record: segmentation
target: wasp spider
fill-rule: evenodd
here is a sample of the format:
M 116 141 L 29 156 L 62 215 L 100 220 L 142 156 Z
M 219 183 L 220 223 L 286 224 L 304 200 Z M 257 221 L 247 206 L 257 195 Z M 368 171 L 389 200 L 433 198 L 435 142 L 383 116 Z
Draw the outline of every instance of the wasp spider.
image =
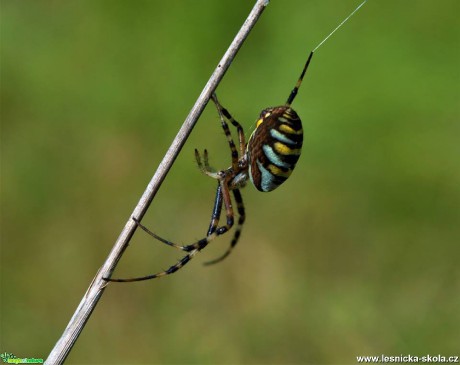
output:
M 126 282 L 147 280 L 157 278 L 174 273 L 188 263 L 195 255 L 206 247 L 211 241 L 227 232 L 233 227 L 235 219 L 234 205 L 232 203 L 233 196 L 238 214 L 238 219 L 233 237 L 227 251 L 221 256 L 205 264 L 213 264 L 219 262 L 228 256 L 238 242 L 245 219 L 245 210 L 240 190 L 250 180 L 257 190 L 264 192 L 272 191 L 281 185 L 291 174 L 300 156 L 303 142 L 303 131 L 301 121 L 298 115 L 291 107 L 315 51 L 367 1 L 364 1 L 310 53 L 297 82 L 284 105 L 263 109 L 256 123 L 256 127 L 246 144 L 244 132 L 242 127 L 218 101 L 216 94 L 212 94 L 212 99 L 217 109 L 220 119 L 231 153 L 231 166 L 225 170 L 213 171 L 209 166 L 207 149 L 202 155 L 195 149 L 195 156 L 198 166 L 203 173 L 217 181 L 217 189 L 210 224 L 205 237 L 193 243 L 186 245 L 179 245 L 163 238 L 152 232 L 133 217 L 138 226 L 154 238 L 186 253 L 184 257 L 166 270 L 152 275 L 127 279 L 112 279 L 106 278 L 107 281 Z M 228 121 L 235 127 L 238 137 L 238 147 L 236 146 L 229 128 Z M 219 225 L 223 208 L 226 216 L 225 224 Z

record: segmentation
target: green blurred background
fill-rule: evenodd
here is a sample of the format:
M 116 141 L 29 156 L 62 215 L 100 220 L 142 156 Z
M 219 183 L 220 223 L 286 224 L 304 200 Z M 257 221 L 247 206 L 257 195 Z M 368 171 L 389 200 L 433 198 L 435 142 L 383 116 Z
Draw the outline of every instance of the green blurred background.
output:
M 221 237 L 181 271 L 158 281 L 109 285 L 68 359 L 68 364 L 133 363 L 178 364 L 354 364 L 358 355 L 458 355 L 460 339 L 460 231 L 459 24 L 460 4 L 457 0 L 395 1 L 371 1 L 318 51 L 294 105 L 303 121 L 306 138 L 302 156 L 291 178 L 279 189 L 266 195 L 249 186 L 243 190 L 248 217 L 239 246 L 225 262 L 210 268 L 200 264 L 223 253 L 231 237 Z M 105 258 L 198 95 L 254 3 L 246 0 L 148 1 L 1 1 L 1 295 L 1 352 L 11 352 L 20 357 L 46 357 L 64 329 L 95 274 Z M 239 119 L 249 136 L 261 109 L 285 102 L 309 53 L 359 2 L 349 0 L 272 0 L 217 90 L 222 103 Z M 231 158 L 213 106 L 208 106 L 143 220 L 145 224 L 164 237 L 187 244 L 201 237 L 207 230 L 214 196 L 215 182 L 199 173 L 192 154 L 195 147 L 208 149 L 215 168 L 227 168 Z M 182 254 L 137 232 L 115 273 L 118 278 L 156 273 L 177 261 Z

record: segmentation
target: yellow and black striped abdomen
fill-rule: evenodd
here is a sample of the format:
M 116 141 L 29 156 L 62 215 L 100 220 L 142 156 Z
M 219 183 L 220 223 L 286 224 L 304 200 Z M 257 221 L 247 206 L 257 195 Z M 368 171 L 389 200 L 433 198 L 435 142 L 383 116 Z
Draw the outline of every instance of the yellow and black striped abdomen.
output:
M 268 192 L 274 190 L 284 182 L 291 174 L 300 156 L 303 140 L 303 131 L 301 121 L 296 112 L 288 106 L 281 106 L 263 110 L 257 123 L 256 128 L 250 137 L 247 147 L 247 152 L 249 167 L 249 174 L 252 182 L 259 191 Z

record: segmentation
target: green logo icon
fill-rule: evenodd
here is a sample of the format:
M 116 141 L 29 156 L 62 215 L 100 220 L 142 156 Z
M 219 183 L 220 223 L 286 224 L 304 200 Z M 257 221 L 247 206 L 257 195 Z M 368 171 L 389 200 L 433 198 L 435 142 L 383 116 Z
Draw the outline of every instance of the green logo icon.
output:
M 2 359 L 3 363 L 15 364 L 34 363 L 42 363 L 45 361 L 41 358 L 19 358 L 13 354 L 11 353 L 3 352 L 5 353 L 0 354 L 0 358 Z

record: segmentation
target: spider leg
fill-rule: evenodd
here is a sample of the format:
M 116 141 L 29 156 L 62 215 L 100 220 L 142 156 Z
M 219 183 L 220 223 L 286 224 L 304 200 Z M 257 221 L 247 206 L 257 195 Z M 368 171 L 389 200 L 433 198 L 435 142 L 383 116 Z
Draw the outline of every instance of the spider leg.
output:
M 204 166 L 207 171 L 212 171 L 212 170 L 209 164 L 208 152 L 207 149 L 204 149 Z
M 222 198 L 218 196 L 221 192 L 221 188 L 220 184 L 219 184 L 217 189 L 215 201 L 212 213 L 211 220 L 207 233 L 207 236 L 209 236 L 215 232 L 217 228 L 220 219 L 222 208 Z
M 121 279 L 103 278 L 107 281 L 120 282 L 126 282 L 141 281 L 153 279 L 168 275 L 176 272 L 188 263 L 195 255 L 209 244 L 214 238 L 227 232 L 233 225 L 234 216 L 228 187 L 225 180 L 220 180 L 216 193 L 216 197 L 209 228 L 207 236 L 191 244 L 182 246 L 162 238 L 149 230 L 133 218 L 135 221 L 143 230 L 156 239 L 172 247 L 188 252 L 189 253 L 176 263 L 164 271 L 151 275 L 126 279 Z M 222 203 L 224 203 L 227 217 L 225 225 L 218 227 L 222 207 Z
M 172 247 L 174 247 L 184 251 L 189 252 L 193 250 L 193 247 L 191 248 L 188 246 L 179 245 L 165 239 L 159 236 L 150 230 L 138 221 L 136 218 L 132 217 L 133 220 L 136 224 L 138 226 L 148 234 L 157 240 L 158 240 L 163 243 Z
M 168 269 L 164 271 L 151 275 L 126 279 L 110 278 L 102 278 L 106 281 L 117 282 L 130 282 L 143 281 L 157 278 L 171 274 L 177 271 L 189 262 L 199 250 L 194 250 L 185 256 L 174 265 Z
M 240 154 L 241 156 L 245 154 L 246 150 L 246 145 L 244 133 L 243 129 L 239 122 L 236 121 L 231 115 L 226 108 L 223 107 L 219 102 L 215 93 L 213 93 L 211 98 L 215 104 L 221 118 L 222 120 L 222 115 L 228 120 L 232 123 L 232 125 L 236 127 L 238 135 L 239 141 Z
M 238 168 L 238 162 L 239 156 L 228 125 L 224 117 L 228 117 L 232 124 L 237 127 L 239 137 L 240 147 L 240 151 L 243 156 L 245 147 L 244 134 L 241 125 L 231 117 L 227 110 L 222 107 L 218 101 L 215 92 L 212 97 L 217 109 L 221 120 L 221 124 L 228 142 L 231 151 L 232 163 L 232 168 L 236 171 Z
M 219 180 L 222 178 L 220 174 L 220 172 L 216 172 L 211 169 L 209 165 L 208 154 L 208 153 L 206 149 L 205 148 L 203 156 L 203 160 L 202 162 L 201 156 L 198 150 L 196 148 L 195 151 L 195 157 L 197 164 L 199 168 L 202 173 L 215 179 Z
M 239 217 L 234 235 L 231 242 L 230 246 L 225 253 L 221 256 L 213 260 L 205 262 L 204 265 L 211 265 L 220 262 L 228 256 L 231 252 L 238 242 L 239 238 L 241 234 L 242 228 L 245 221 L 245 210 L 243 201 L 242 196 L 239 189 L 234 189 L 233 193 L 235 200 Z

